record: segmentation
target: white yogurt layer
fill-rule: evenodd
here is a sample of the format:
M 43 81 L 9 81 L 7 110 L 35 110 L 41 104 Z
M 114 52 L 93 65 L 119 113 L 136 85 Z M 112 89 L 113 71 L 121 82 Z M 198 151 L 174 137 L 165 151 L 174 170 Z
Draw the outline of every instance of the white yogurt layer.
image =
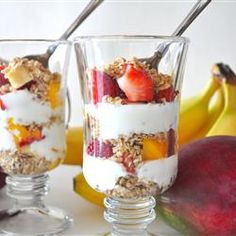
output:
M 111 160 L 107 159 L 102 159 L 94 157 L 84 154 L 83 168 L 83 172 L 87 181 L 90 185 L 90 186 L 103 192 L 113 189 L 119 177 L 123 176 L 123 177 L 128 175 L 123 165 Z M 177 170 L 178 160 L 176 155 L 171 156 L 171 157 L 158 160 L 146 161 L 137 171 L 137 175 L 141 180 L 150 181 L 157 183 L 159 187 L 163 188 L 163 191 L 165 191 L 175 178 L 177 174 Z
M 1 138 L 0 143 L 0 149 L 1 151 L 14 150 L 16 149 L 16 147 L 13 135 L 4 127 L 1 127 L 0 125 L 0 134 Z
M 173 155 L 173 156 L 167 158 L 156 160 L 150 161 L 146 161 L 142 167 L 138 170 L 138 176 L 139 178 L 148 180 L 157 183 L 159 187 L 161 187 L 163 191 L 167 190 L 168 187 L 173 181 L 176 178 L 178 166 L 178 160 L 177 155 Z
M 145 133 L 147 134 L 152 133 L 163 132 L 167 131 L 171 128 L 176 128 L 177 117 L 178 111 L 178 102 L 171 102 L 173 103 L 157 104 L 129 104 L 125 105 L 104 103 L 98 103 L 97 106 L 90 104 L 85 105 L 85 112 L 89 114 L 99 120 L 100 133 L 100 137 L 104 139 L 118 138 L 119 135 L 128 135 L 131 133 Z
M 83 165 L 83 172 L 86 179 L 90 186 L 100 191 L 104 192 L 107 190 L 113 189 L 115 185 L 115 184 L 120 176 L 126 176 L 127 174 L 123 166 L 111 160 L 107 159 L 108 160 L 103 160 L 99 158 L 93 157 L 86 154 L 84 154 Z
M 65 154 L 65 129 L 64 124 L 54 124 L 49 128 L 43 128 L 42 133 L 45 137 L 45 138 L 39 141 L 33 142 L 30 146 L 31 152 L 36 153 L 41 156 L 44 156 L 47 160 L 52 161 L 53 161 L 59 158 L 63 158 Z
M 57 110 L 52 110 L 49 104 L 40 102 L 36 97 L 36 96 L 25 89 L 26 90 L 20 90 L 9 93 L 1 96 L 1 99 L 6 107 L 6 110 L 2 111 L 0 111 L 0 123 L 1 127 L 6 125 L 4 124 L 7 120 L 7 119 L 12 117 L 14 118 L 14 122 L 19 124 L 26 125 L 33 123 L 33 122 L 39 124 L 46 122 L 48 122 L 50 117 L 54 114 L 63 114 L 63 110 L 61 108 Z
M 43 128 L 42 133 L 42 135 L 46 137 L 45 138 L 39 141 L 35 141 L 31 143 L 29 147 L 30 153 L 34 153 L 41 156 L 45 157 L 48 161 L 53 161 L 59 158 L 63 158 L 65 154 L 65 131 L 64 124 L 54 124 L 49 128 Z M 3 151 L 12 151 L 17 150 L 13 135 L 5 128 L 4 127 L 0 127 L 1 140 L 0 143 L 0 150 Z

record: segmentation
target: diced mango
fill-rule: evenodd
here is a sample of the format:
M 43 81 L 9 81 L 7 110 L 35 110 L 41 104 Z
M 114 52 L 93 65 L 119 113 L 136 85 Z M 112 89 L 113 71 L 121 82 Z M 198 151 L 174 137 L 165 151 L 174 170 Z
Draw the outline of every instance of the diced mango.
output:
M 34 129 L 28 130 L 25 126 L 14 123 L 14 119 L 13 118 L 9 118 L 8 121 L 8 128 L 11 133 L 12 133 L 17 147 L 19 148 L 23 146 L 27 145 L 35 141 L 40 140 L 44 138 L 42 135 L 41 129 L 40 129 L 36 127 Z
M 19 146 L 19 144 L 21 140 L 26 138 L 27 136 L 28 138 L 29 132 L 24 126 L 17 124 L 14 123 L 14 119 L 13 118 L 9 118 L 8 121 L 8 127 L 9 131 L 11 131 L 14 137 L 15 142 L 18 148 Z
M 167 144 L 168 143 L 164 142 L 154 139 L 144 139 L 143 142 L 143 160 L 155 160 L 159 159 L 164 158 L 167 156 Z
M 21 87 L 25 84 L 32 80 L 33 79 L 32 75 L 26 68 L 22 66 L 18 66 L 13 69 L 8 71 L 5 73 L 5 77 L 8 78 L 9 81 L 13 88 L 17 89 Z
M 55 75 L 54 79 L 51 80 L 48 88 L 48 99 L 50 103 L 52 109 L 54 109 L 60 105 L 59 93 L 60 89 L 60 81 L 58 77 L 58 76 Z

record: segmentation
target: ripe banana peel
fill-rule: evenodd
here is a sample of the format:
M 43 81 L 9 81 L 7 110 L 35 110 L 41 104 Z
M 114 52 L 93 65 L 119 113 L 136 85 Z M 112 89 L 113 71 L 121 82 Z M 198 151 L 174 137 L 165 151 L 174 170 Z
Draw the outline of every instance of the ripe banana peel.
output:
M 224 108 L 220 115 L 210 130 L 207 134 L 207 136 L 220 135 L 230 135 L 235 136 L 236 134 L 236 124 L 235 126 L 236 118 L 236 76 L 232 70 L 228 67 L 227 66 L 226 71 L 224 71 L 225 75 L 225 79 L 222 82 L 222 88 L 224 93 L 225 99 L 225 103 Z
M 103 203 L 105 196 L 103 193 L 100 193 L 91 188 L 87 182 L 86 181 L 84 177 L 83 173 L 79 173 L 74 179 L 74 191 L 78 193 L 80 196 L 84 198 L 90 202 L 102 207 L 104 206 Z
M 66 141 L 67 147 L 66 156 L 64 162 L 64 164 L 78 165 L 82 165 L 83 155 L 83 128 L 81 127 L 70 127 L 66 132 Z
M 179 144 L 181 145 L 193 139 L 204 127 L 205 123 L 206 123 L 209 116 L 208 111 L 208 105 L 213 95 L 219 87 L 220 86 L 217 80 L 213 77 L 212 77 L 202 92 L 201 92 L 197 95 L 188 99 L 182 101 L 181 104 L 180 110 L 179 131 Z
M 224 91 L 221 85 L 222 81 L 225 77 L 225 72 L 221 69 L 226 65 L 219 63 L 213 66 L 212 70 L 212 74 L 210 80 L 202 91 L 198 94 L 193 97 L 186 99 L 181 101 L 180 111 L 179 134 L 179 144 L 182 145 L 194 140 L 199 139 L 205 137 L 213 125 L 216 121 L 223 110 L 224 106 L 224 100 L 225 98 Z

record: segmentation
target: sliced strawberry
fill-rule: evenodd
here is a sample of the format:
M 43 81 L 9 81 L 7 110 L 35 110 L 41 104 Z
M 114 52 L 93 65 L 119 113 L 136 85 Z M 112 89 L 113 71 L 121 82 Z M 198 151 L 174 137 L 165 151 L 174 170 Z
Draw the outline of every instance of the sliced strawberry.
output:
M 124 75 L 118 79 L 118 83 L 120 88 L 123 90 L 129 101 L 134 102 L 150 102 L 153 100 L 154 92 L 154 87 L 152 79 L 149 76 L 143 69 L 139 69 L 135 68 L 132 64 L 128 64 L 126 67 Z
M 89 143 L 89 145 L 87 147 L 86 151 L 88 155 L 93 156 L 94 154 L 94 143 L 93 142 Z
M 155 99 L 157 102 L 161 102 L 165 101 L 166 102 L 170 102 L 174 101 L 175 98 L 178 93 L 178 91 L 175 91 L 173 87 L 173 86 L 170 87 L 166 89 L 160 90 L 159 90 L 157 94 Z
M 135 167 L 132 156 L 127 152 L 124 152 L 122 158 L 122 163 L 124 166 L 127 172 L 133 174 L 135 173 Z
M 97 139 L 95 139 L 88 145 L 87 149 L 87 153 L 88 155 L 103 158 L 108 158 L 112 156 L 113 154 L 113 149 L 112 151 L 113 145 L 111 143 L 107 142 L 101 142 Z
M 168 157 L 174 155 L 176 152 L 176 134 L 175 130 L 171 128 L 167 133 L 168 147 L 168 151 L 167 155 Z
M 113 154 L 113 145 L 110 144 L 112 143 L 106 142 L 107 143 L 102 142 L 100 146 L 100 157 L 107 158 L 111 157 Z
M 90 94 L 92 102 L 95 104 L 98 102 L 97 83 L 97 75 L 96 77 L 97 71 L 95 69 L 91 71 L 91 79 L 90 90 Z
M 1 98 L 0 101 L 0 109 L 2 110 L 6 110 L 6 107 Z
M 116 79 L 112 79 L 109 75 L 104 72 L 100 71 L 96 69 L 93 69 L 92 72 L 91 91 L 91 97 L 94 104 L 95 104 L 102 101 L 102 97 L 106 95 L 108 95 L 112 97 L 116 97 L 118 96 L 122 98 L 124 97 L 124 93 L 122 91 L 119 87 Z

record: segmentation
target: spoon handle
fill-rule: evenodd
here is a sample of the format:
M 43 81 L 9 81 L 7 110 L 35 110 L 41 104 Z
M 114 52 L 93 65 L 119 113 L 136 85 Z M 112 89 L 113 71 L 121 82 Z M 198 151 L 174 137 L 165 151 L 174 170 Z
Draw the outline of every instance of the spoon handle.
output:
M 189 26 L 195 19 L 206 7 L 211 1 L 212 0 L 199 0 L 193 7 L 188 14 L 184 19 L 173 33 L 172 36 L 181 36 L 182 34 Z
M 61 40 L 65 40 L 69 38 L 69 37 L 82 22 L 98 7 L 104 0 L 91 0 L 88 4 L 84 9 L 82 12 L 70 26 L 61 36 L 59 39 Z

